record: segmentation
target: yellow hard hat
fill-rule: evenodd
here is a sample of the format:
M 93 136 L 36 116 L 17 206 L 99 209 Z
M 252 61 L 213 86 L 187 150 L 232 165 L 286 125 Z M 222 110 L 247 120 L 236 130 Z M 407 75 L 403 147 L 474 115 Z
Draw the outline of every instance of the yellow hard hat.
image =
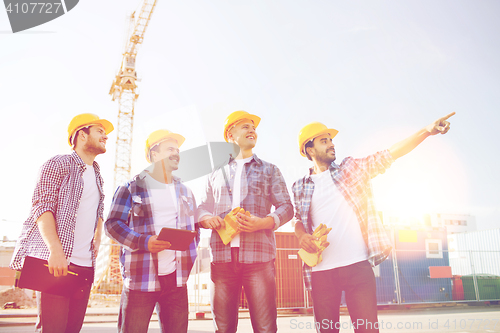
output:
M 177 141 L 179 149 L 186 139 L 182 135 L 174 133 L 168 130 L 164 129 L 160 129 L 151 133 L 146 141 L 145 152 L 147 161 L 151 164 L 150 153 L 150 149 L 164 141 L 171 139 Z
M 224 138 L 227 143 L 228 141 L 228 137 L 227 135 L 229 130 L 237 123 L 242 120 L 247 119 L 251 120 L 256 128 L 260 122 L 261 118 L 255 115 L 253 115 L 245 111 L 241 111 L 236 111 L 232 113 L 226 118 L 224 126 Z
M 104 119 L 100 119 L 97 115 L 89 113 L 84 113 L 76 116 L 72 119 L 68 127 L 68 142 L 71 147 L 72 145 L 73 137 L 77 131 L 85 127 L 96 125 L 101 125 L 104 127 L 106 135 L 110 133 L 114 130 L 112 123 Z
M 319 122 L 313 122 L 303 127 L 299 133 L 298 139 L 299 141 L 300 152 L 302 156 L 306 157 L 305 151 L 305 147 L 306 143 L 321 135 L 325 134 L 329 134 L 332 139 L 338 134 L 338 130 L 328 128 L 323 124 Z

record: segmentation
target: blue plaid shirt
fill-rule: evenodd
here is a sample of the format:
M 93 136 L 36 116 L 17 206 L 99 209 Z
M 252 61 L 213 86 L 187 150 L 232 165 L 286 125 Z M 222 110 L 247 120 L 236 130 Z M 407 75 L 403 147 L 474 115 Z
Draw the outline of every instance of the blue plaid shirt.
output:
M 106 234 L 121 245 L 120 258 L 120 264 L 124 285 L 129 289 L 146 292 L 161 291 L 160 282 L 158 278 L 158 254 L 149 252 L 147 247 L 150 236 L 156 235 L 154 225 L 151 194 L 146 184 L 146 170 L 126 184 L 118 187 L 115 193 L 108 218 L 105 223 Z M 198 226 L 195 222 L 196 202 L 191 190 L 181 183 L 180 179 L 173 175 L 173 181 L 178 202 L 178 208 L 177 229 L 198 230 Z M 197 255 L 197 245 L 199 241 L 199 234 L 186 251 L 176 251 L 176 266 L 177 286 L 180 287 L 186 284 L 191 270 Z
M 251 160 L 244 165 L 240 188 L 241 207 L 258 217 L 263 218 L 271 216 L 275 219 L 276 229 L 290 220 L 293 216 L 293 208 L 286 184 L 282 175 L 277 166 L 261 160 L 254 154 Z M 216 169 L 208 177 L 206 188 L 206 194 L 199 208 L 198 214 L 200 218 L 207 215 L 219 216 L 223 218 L 231 211 L 232 203 L 232 193 L 234 186 L 234 178 L 236 170 L 236 161 L 231 157 L 229 163 L 221 168 Z M 250 233 L 244 232 L 240 233 L 240 241 L 239 262 L 244 263 L 256 263 L 272 261 L 276 255 L 276 246 L 274 230 L 266 229 Z M 213 231 L 211 237 L 211 246 L 214 263 L 224 263 L 231 262 L 231 244 L 224 245 L 218 233 Z M 275 209 L 271 214 L 271 209 L 274 205 Z
M 368 260 L 374 267 L 386 259 L 392 250 L 392 245 L 378 216 L 374 202 L 371 184 L 371 178 L 383 173 L 394 161 L 389 151 L 385 150 L 361 159 L 355 159 L 351 157 L 345 158 L 339 166 L 332 162 L 329 168 L 333 181 L 355 212 L 361 229 L 363 238 L 368 249 Z M 314 189 L 314 183 L 311 178 L 312 168 L 308 174 L 295 182 L 292 188 L 294 196 L 296 222 L 302 223 L 309 234 L 313 234 L 312 223 L 310 216 L 310 207 Z M 303 264 L 304 279 L 307 289 L 311 290 L 311 267 Z

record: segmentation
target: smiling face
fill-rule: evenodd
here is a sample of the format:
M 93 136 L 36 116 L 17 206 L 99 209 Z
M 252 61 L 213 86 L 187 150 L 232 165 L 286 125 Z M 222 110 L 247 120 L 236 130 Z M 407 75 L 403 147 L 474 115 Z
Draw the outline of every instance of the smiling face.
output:
M 89 132 L 88 134 L 83 131 L 79 135 L 83 141 L 83 150 L 91 154 L 98 155 L 106 152 L 106 142 L 108 138 L 105 131 L 104 127 L 100 125 L 94 125 L 89 128 Z
M 324 134 L 317 137 L 313 139 L 313 146 L 305 149 L 311 157 L 313 161 L 318 162 L 322 164 L 328 165 L 332 163 L 336 159 L 334 145 L 331 138 L 329 134 Z
M 173 140 L 168 140 L 162 142 L 155 147 L 151 151 L 151 156 L 152 162 L 158 162 L 164 159 L 165 168 L 169 171 L 173 171 L 178 169 L 178 165 L 180 160 L 179 151 L 177 141 Z
M 228 135 L 229 142 L 233 142 L 239 146 L 241 150 L 247 150 L 251 149 L 255 147 L 257 141 L 257 137 L 256 128 L 251 120 L 245 119 L 238 123 L 229 130 Z

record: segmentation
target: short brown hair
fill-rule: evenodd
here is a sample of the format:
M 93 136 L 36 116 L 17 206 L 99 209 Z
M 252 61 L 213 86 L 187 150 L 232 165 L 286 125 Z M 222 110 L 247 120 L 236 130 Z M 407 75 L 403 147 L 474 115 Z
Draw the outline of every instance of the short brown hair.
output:
M 308 153 L 307 150 L 307 148 L 312 147 L 310 148 L 314 147 L 314 139 L 313 139 L 309 141 L 305 144 L 304 148 L 304 152 L 307 158 L 311 161 L 312 161 L 312 159 Z
M 76 148 L 77 139 L 80 131 L 82 131 L 88 135 L 90 134 L 90 126 L 86 126 L 88 127 L 84 127 L 78 130 L 74 136 L 73 141 L 72 143 L 74 148 Z

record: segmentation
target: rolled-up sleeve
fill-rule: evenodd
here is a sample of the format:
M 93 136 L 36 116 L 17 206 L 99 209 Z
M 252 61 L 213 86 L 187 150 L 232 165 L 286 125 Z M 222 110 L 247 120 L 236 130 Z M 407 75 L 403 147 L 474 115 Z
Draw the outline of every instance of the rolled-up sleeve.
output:
M 209 215 L 214 215 L 215 213 L 215 202 L 213 194 L 212 187 L 211 179 L 212 175 L 208 175 L 206 179 L 205 193 L 199 206 L 198 206 L 196 214 L 195 213 L 196 218 L 196 222 L 199 222 L 202 217 Z
M 273 165 L 272 174 L 271 201 L 275 209 L 272 214 L 276 215 L 279 219 L 280 223 L 278 227 L 283 225 L 292 219 L 293 215 L 293 206 L 291 202 L 290 196 L 283 176 L 280 171 L 277 167 Z
M 388 149 L 368 156 L 359 160 L 360 167 L 368 173 L 370 178 L 373 178 L 378 175 L 383 173 L 391 166 L 394 160 Z
M 56 216 L 58 202 L 59 192 L 64 175 L 60 164 L 52 160 L 48 160 L 41 168 L 33 196 L 32 211 L 33 221 L 37 221 L 42 214 L 48 211 L 52 212 Z

